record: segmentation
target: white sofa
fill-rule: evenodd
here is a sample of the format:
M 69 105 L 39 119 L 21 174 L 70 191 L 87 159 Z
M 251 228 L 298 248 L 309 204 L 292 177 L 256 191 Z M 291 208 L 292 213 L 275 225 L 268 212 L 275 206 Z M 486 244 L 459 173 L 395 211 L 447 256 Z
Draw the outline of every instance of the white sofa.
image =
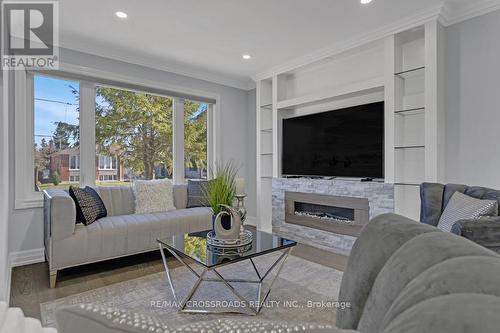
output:
M 158 249 L 157 239 L 179 234 L 206 230 L 211 228 L 211 210 L 205 207 L 187 208 L 187 185 L 174 185 L 174 203 L 176 210 L 167 212 L 147 214 L 135 214 L 135 200 L 132 187 L 100 187 L 96 188 L 106 207 L 108 215 L 87 226 L 80 224 L 75 224 L 76 212 L 74 201 L 66 191 L 58 189 L 44 191 L 44 227 L 45 237 L 44 241 L 46 256 L 49 264 L 51 288 L 55 288 L 58 270 L 81 265 L 150 251 Z

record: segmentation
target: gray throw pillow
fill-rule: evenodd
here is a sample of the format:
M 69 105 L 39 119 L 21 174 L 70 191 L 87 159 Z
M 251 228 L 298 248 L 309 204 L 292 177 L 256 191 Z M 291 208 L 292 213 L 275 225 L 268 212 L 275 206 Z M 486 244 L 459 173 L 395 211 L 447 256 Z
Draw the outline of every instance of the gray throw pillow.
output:
M 484 216 L 496 216 L 498 213 L 498 202 L 495 200 L 483 200 L 477 199 L 459 192 L 455 192 L 452 196 L 439 220 L 437 227 L 442 230 L 450 232 L 454 224 L 460 220 L 469 219 L 478 219 Z
M 207 205 L 206 201 L 203 194 L 203 188 L 208 184 L 208 180 L 188 180 L 188 184 L 187 189 L 188 197 L 187 208 L 202 207 L 206 207 Z

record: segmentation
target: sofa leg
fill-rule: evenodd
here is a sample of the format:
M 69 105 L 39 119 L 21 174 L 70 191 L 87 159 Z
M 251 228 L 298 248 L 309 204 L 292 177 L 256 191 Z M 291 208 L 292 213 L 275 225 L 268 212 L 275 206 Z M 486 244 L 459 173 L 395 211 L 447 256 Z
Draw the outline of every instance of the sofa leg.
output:
M 54 288 L 56 287 L 57 273 L 59 271 L 55 270 L 51 270 L 49 274 L 50 286 L 50 288 Z

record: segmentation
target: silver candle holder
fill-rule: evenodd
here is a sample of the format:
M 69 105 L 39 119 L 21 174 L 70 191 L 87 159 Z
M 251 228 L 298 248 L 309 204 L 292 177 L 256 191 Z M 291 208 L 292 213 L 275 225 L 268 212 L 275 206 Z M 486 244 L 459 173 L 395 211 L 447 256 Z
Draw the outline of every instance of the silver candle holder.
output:
M 247 213 L 247 211 L 244 205 L 244 199 L 245 199 L 247 195 L 245 194 L 238 194 L 235 196 L 237 200 L 236 209 L 239 213 L 241 220 L 241 227 L 240 234 L 244 234 L 244 223 L 246 219 Z

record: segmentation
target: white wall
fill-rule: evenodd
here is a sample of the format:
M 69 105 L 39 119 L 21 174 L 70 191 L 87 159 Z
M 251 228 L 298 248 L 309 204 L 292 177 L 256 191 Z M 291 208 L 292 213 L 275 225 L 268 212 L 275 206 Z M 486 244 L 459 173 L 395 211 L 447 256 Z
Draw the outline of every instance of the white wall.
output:
M 248 138 L 256 131 L 248 128 L 249 96 L 249 92 L 242 90 L 205 81 L 114 60 L 65 49 L 61 49 L 60 53 L 61 61 L 67 63 L 125 75 L 153 81 L 163 82 L 170 85 L 179 86 L 214 93 L 220 95 L 220 120 L 221 130 L 220 157 L 224 160 L 233 159 L 241 165 L 240 176 L 250 180 L 255 178 L 255 171 L 254 154 L 249 162 L 248 146 Z M 10 206 L 9 237 L 9 251 L 12 255 L 22 251 L 28 255 L 27 260 L 33 257 L 40 257 L 40 252 L 35 250 L 43 248 L 43 210 L 39 209 L 14 210 L 12 202 Z M 9 154 L 10 172 L 10 196 L 13 197 L 14 161 L 14 137 L 12 131 L 9 135 L 9 144 L 10 150 Z M 250 209 L 249 214 L 255 216 L 255 203 L 251 202 L 255 195 L 250 195 L 248 205 Z M 13 108 L 10 108 L 10 115 L 13 115 Z M 13 128 L 13 120 L 11 119 L 11 128 Z
M 500 41 L 499 37 L 500 27 L 500 10 L 452 26 L 447 28 L 446 67 L 446 181 L 451 182 L 490 187 L 500 189 L 500 148 Z

